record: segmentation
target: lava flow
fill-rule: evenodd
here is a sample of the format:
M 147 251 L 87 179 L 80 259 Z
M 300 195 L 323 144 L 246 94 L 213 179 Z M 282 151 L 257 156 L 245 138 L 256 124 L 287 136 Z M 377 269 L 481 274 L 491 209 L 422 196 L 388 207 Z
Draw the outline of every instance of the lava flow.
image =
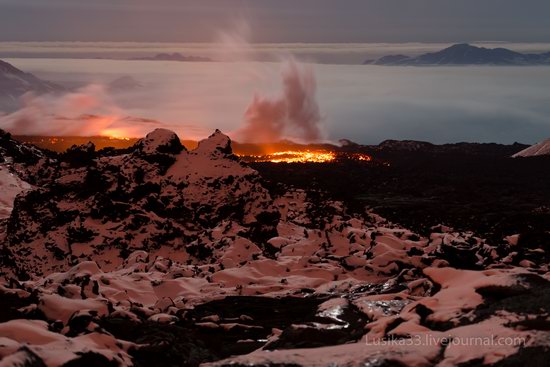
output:
M 319 151 L 305 150 L 303 151 L 282 151 L 264 155 L 244 156 L 248 159 L 257 162 L 287 163 L 305 163 L 307 162 L 320 163 L 333 162 L 336 158 L 336 153 L 329 151 Z
M 353 160 L 369 162 L 372 160 L 372 157 L 366 154 L 360 153 L 353 153 L 324 150 L 286 150 L 263 155 L 242 155 L 238 154 L 243 160 L 251 162 L 289 163 L 327 163 L 344 160 Z
M 340 150 L 335 145 L 333 150 L 326 146 L 308 146 L 284 143 L 262 144 L 244 144 L 234 143 L 234 153 L 245 162 L 292 163 L 329 163 L 339 161 L 358 161 L 369 162 L 373 160 L 372 156 L 358 151 L 353 152 Z M 131 147 L 140 139 L 130 138 L 122 130 L 103 130 L 101 136 L 82 137 L 78 136 L 14 136 L 20 141 L 57 152 L 63 152 L 74 145 L 81 145 L 93 142 L 97 150 L 109 147 L 121 149 Z M 182 144 L 189 149 L 194 149 L 197 145 L 197 141 L 183 140 Z

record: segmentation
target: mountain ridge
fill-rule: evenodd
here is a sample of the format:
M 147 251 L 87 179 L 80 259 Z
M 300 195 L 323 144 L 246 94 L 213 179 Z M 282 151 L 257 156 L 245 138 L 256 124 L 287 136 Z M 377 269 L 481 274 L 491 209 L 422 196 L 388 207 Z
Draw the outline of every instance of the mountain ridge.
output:
M 51 82 L 40 79 L 32 74 L 27 73 L 4 61 L 0 60 L 0 111 L 9 112 L 13 111 L 20 106 L 19 98 L 25 94 L 31 92 L 38 94 L 53 93 L 62 92 L 66 90 L 63 87 Z
M 210 62 L 214 60 L 206 57 L 196 56 L 187 56 L 182 54 L 178 52 L 172 53 L 160 53 L 155 55 L 151 57 L 143 57 L 133 58 L 129 60 L 150 61 L 167 61 L 188 62 Z
M 470 65 L 488 65 L 511 66 L 550 65 L 550 52 L 536 54 L 516 52 L 505 48 L 488 48 L 475 46 L 467 43 L 462 43 L 453 45 L 440 51 L 427 53 L 415 57 L 411 57 L 406 55 L 388 55 L 375 60 L 368 60 L 363 64 L 370 65 L 395 66 L 415 66 Z

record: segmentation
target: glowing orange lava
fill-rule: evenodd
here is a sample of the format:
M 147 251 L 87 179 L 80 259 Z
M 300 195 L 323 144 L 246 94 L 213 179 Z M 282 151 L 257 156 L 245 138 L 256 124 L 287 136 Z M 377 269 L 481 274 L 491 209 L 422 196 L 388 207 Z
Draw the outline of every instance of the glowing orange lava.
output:
M 131 139 L 126 132 L 122 129 L 105 129 L 101 131 L 100 135 L 108 138 L 111 140 L 124 140 L 128 141 Z
M 351 159 L 355 159 L 356 160 L 369 162 L 372 161 L 372 157 L 366 154 L 360 153 L 354 153 L 350 155 Z
M 307 163 L 305 162 L 322 163 L 331 162 L 336 160 L 336 153 L 329 151 L 320 151 L 305 150 L 303 151 L 287 151 L 275 152 L 270 154 L 259 156 L 248 156 L 257 162 L 287 163 Z
M 277 151 L 264 154 L 252 154 L 236 153 L 244 160 L 250 162 L 292 163 L 328 163 L 338 161 L 352 160 L 356 161 L 369 162 L 373 160 L 372 156 L 362 153 L 341 152 L 328 150 L 289 150 Z

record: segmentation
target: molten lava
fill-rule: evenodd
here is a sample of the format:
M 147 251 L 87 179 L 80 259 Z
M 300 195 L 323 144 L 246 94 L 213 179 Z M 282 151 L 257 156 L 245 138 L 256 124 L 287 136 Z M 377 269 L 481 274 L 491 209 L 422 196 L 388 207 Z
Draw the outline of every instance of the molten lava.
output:
M 100 132 L 100 136 L 106 137 L 110 139 L 111 140 L 124 140 L 128 141 L 132 138 L 130 137 L 129 137 L 127 132 L 123 129 L 105 129 Z
M 359 151 L 343 151 L 335 147 L 331 149 L 329 145 L 321 146 L 308 146 L 289 143 L 254 144 L 244 144 L 234 143 L 233 148 L 234 153 L 246 162 L 295 163 L 328 163 L 348 161 L 360 161 L 366 163 L 374 162 L 372 156 Z M 131 129 L 114 128 L 101 130 L 101 136 L 13 136 L 19 141 L 35 145 L 42 148 L 62 153 L 72 146 L 86 144 L 92 141 L 98 150 L 108 147 L 123 149 L 130 147 L 140 139 L 130 137 L 133 135 Z M 197 148 L 197 141 L 183 140 L 182 144 L 189 150 Z
M 266 156 L 266 160 L 275 163 L 304 163 L 309 162 L 318 163 L 322 163 L 334 161 L 336 158 L 336 153 L 329 151 L 317 151 L 306 150 L 302 151 L 285 151 L 272 153 L 271 155 Z
M 368 154 L 340 152 L 327 150 L 285 150 L 262 155 L 236 154 L 246 161 L 253 162 L 289 163 L 327 163 L 344 160 L 353 160 L 369 162 L 373 159 Z

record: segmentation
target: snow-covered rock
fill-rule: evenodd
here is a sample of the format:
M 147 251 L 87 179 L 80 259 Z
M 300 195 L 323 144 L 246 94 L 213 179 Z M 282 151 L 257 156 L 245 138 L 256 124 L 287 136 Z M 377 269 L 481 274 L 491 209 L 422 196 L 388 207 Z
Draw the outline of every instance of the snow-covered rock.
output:
M 513 155 L 514 158 L 521 157 L 530 157 L 537 156 L 550 155 L 550 139 L 546 139 L 548 140 L 543 141 L 532 146 Z
M 42 80 L 31 74 L 23 72 L 7 62 L 0 60 L 0 111 L 12 111 L 20 107 L 19 98 L 26 93 L 30 92 L 38 94 L 60 92 L 64 90 L 62 87 L 50 82 Z
M 136 145 L 137 151 L 138 151 L 146 155 L 157 154 L 177 154 L 185 149 L 181 143 L 179 137 L 173 132 L 169 130 L 159 128 L 148 134 L 147 134 L 145 138 L 139 141 Z
M 8 133 L 0 129 L 0 163 L 4 163 L 8 164 L 15 163 L 19 163 L 27 165 L 32 165 L 41 159 L 45 158 L 46 154 L 39 149 L 31 145 L 23 144 L 12 139 L 11 134 Z
M 7 218 L 11 214 L 16 196 L 25 191 L 30 189 L 31 187 L 28 183 L 22 180 L 5 165 L 0 164 L 0 219 Z
M 231 152 L 230 139 L 218 131 L 200 144 L 196 150 L 188 151 L 182 146 L 177 135 L 167 130 L 159 129 L 149 134 L 128 153 L 105 156 L 95 155 L 93 149 L 75 147 L 60 158 L 55 172 L 48 182 L 20 197 L 7 225 L 7 247 L 19 261 L 18 273 L 46 274 L 52 271 L 65 270 L 81 261 L 94 259 L 103 267 L 111 269 L 119 265 L 132 252 L 141 249 L 164 255 L 168 253 L 180 261 L 192 261 L 193 244 L 202 231 L 215 228 L 221 221 L 231 219 L 248 226 L 243 232 L 258 232 L 265 226 L 275 227 L 276 218 L 270 195 L 260 182 L 258 173 L 240 162 Z M 25 256 L 31 250 L 36 256 Z
M 48 330 L 47 322 L 36 320 L 13 320 L 0 324 L 0 363 L 4 366 L 38 365 L 55 367 L 64 365 L 70 362 L 74 365 L 79 365 L 80 360 L 84 361 L 88 358 L 93 358 L 97 364 L 111 363 L 121 366 L 132 366 L 131 360 L 127 352 L 130 343 L 122 343 L 108 334 L 94 333 L 71 338 Z
M 550 349 L 547 327 L 550 281 L 548 264 L 539 248 L 519 250 L 521 237 L 505 237 L 497 247 L 470 232 L 458 232 L 446 226 L 433 227 L 426 237 L 391 223 L 372 212 L 350 215 L 343 203 L 326 199 L 317 192 L 287 188 L 283 193 L 269 193 L 258 173 L 232 154 L 230 138 L 217 131 L 190 152 L 180 145 L 178 136 L 167 130 L 155 130 L 129 150 L 98 154 L 92 145 L 80 146 L 53 158 L 4 136 L 0 146 L 4 151 L 5 171 L 33 183 L 16 197 L 10 217 L 0 221 L 0 299 L 0 364 L 71 365 L 148 365 L 173 365 L 186 361 L 190 366 L 209 361 L 212 365 L 399 366 L 516 365 L 549 355 Z

